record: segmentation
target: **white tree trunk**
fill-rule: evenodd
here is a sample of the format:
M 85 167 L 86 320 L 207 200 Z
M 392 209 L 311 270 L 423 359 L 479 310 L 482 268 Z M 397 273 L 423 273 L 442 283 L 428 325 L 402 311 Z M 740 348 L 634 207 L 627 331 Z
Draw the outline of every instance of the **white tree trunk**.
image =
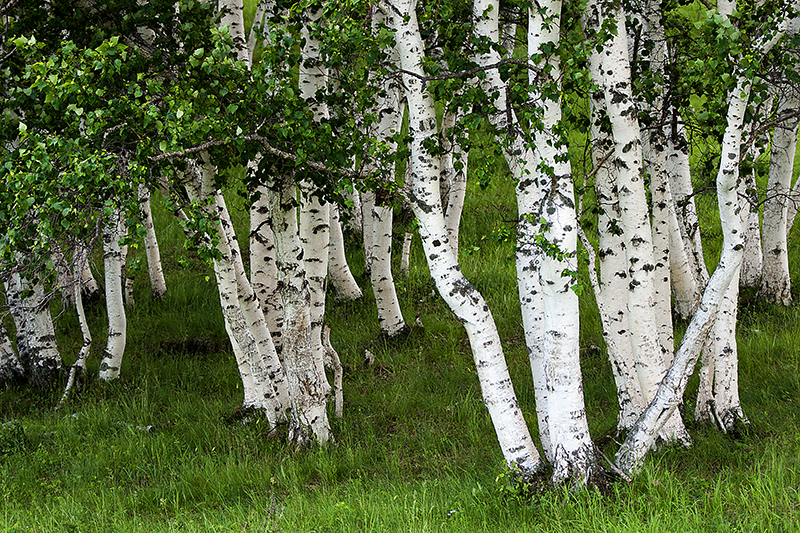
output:
M 154 298 L 159 299 L 165 295 L 167 290 L 166 284 L 161 263 L 159 248 L 154 227 L 150 205 L 150 191 L 145 184 L 140 184 L 138 192 L 139 208 L 141 220 L 145 230 L 144 242 L 150 280 L 152 290 Z
M 739 285 L 736 272 L 721 302 L 711 333 L 713 337 L 714 359 L 713 414 L 719 428 L 725 432 L 735 431 L 738 427 L 749 425 L 749 421 L 745 415 L 739 401 L 738 380 L 738 353 L 736 337 Z
M 445 210 L 445 218 L 449 238 L 452 244 L 454 252 L 458 258 L 459 246 L 459 231 L 462 212 L 466 195 L 467 173 L 468 154 L 464 152 L 458 142 L 452 142 L 449 137 L 450 131 L 457 123 L 459 116 L 458 112 L 449 109 L 444 112 L 442 119 L 442 145 L 443 153 L 442 162 L 444 170 L 441 181 L 446 182 L 447 194 L 443 194 L 443 206 Z
M 117 211 L 110 219 L 106 220 L 103 227 L 104 275 L 108 321 L 108 335 L 105 351 L 100 363 L 99 378 L 104 381 L 111 381 L 119 378 L 121 365 L 126 343 L 126 330 L 127 324 L 123 299 L 123 289 L 122 285 L 123 275 L 122 250 L 119 243 L 122 233 L 121 229 L 124 222 L 121 211 Z
M 291 176 L 275 176 L 275 182 L 270 191 L 270 212 L 275 240 L 276 254 L 284 313 L 283 338 L 283 361 L 287 376 L 289 393 L 292 399 L 292 414 L 290 422 L 290 438 L 299 446 L 307 443 L 314 437 L 321 445 L 333 439 L 326 411 L 327 399 L 331 389 L 324 371 L 323 354 L 315 348 L 312 336 L 311 298 L 303 258 L 303 248 L 299 238 L 296 206 L 296 186 Z
M 248 45 L 248 37 L 245 32 L 244 17 L 244 0 L 219 0 L 218 5 L 222 15 L 220 21 L 220 27 L 223 28 L 227 27 L 236 47 L 237 57 L 239 61 L 244 61 L 249 69 L 251 64 L 250 51 Z
M 220 257 L 214 260 L 214 270 L 227 330 L 237 362 L 244 389 L 243 408 L 253 408 L 264 412 L 271 427 L 286 420 L 285 410 L 289 408 L 290 401 L 286 377 L 278 357 L 256 295 L 246 277 L 240 251 L 235 236 L 228 212 L 221 194 L 214 186 L 215 167 L 206 161 L 186 185 L 191 200 L 205 202 L 205 214 L 217 220 L 218 241 L 217 247 Z M 214 201 L 210 206 L 207 202 L 210 198 Z
M 735 279 L 744 253 L 744 226 L 741 211 L 747 209 L 740 204 L 738 193 L 740 187 L 739 158 L 745 113 L 752 84 L 742 73 L 738 73 L 737 86 L 728 96 L 729 104 L 726 129 L 721 148 L 720 168 L 717 177 L 717 193 L 723 236 L 723 247 L 719 263 L 707 285 L 700 304 L 683 338 L 672 365 L 662 382 L 655 397 L 626 439 L 616 456 L 616 463 L 625 472 L 632 472 L 640 467 L 646 454 L 654 444 L 657 433 L 675 410 L 680 401 L 705 339 L 728 288 Z M 761 45 L 760 53 L 767 54 L 777 41 L 782 31 L 779 26 L 778 33 Z
M 677 112 L 673 110 L 673 124 L 669 126 L 671 130 L 667 136 L 670 150 L 667 160 L 667 167 L 670 178 L 670 184 L 680 237 L 680 243 L 676 236 L 671 242 L 671 272 L 676 303 L 676 309 L 683 318 L 688 318 L 693 315 L 709 277 L 704 257 L 698 216 L 694 199 L 689 161 L 688 142 L 683 124 L 679 122 Z M 689 262 L 689 272 L 687 272 L 682 258 Z M 683 245 L 683 254 L 679 249 Z
M 390 26 L 396 30 L 396 44 L 400 57 L 400 67 L 405 71 L 403 78 L 408 102 L 411 143 L 411 171 L 413 186 L 412 208 L 420 224 L 420 234 L 430 271 L 440 294 L 465 327 L 472 349 L 485 403 L 488 408 L 506 463 L 523 477 L 528 477 L 539 471 L 543 465 L 532 440 L 514 392 L 497 330 L 488 307 L 480 294 L 465 278 L 461 272 L 449 242 L 444 219 L 439 188 L 441 165 L 439 157 L 428 153 L 424 145 L 437 137 L 436 114 L 433 99 L 424 89 L 420 79 L 412 74 L 422 75 L 421 63 L 424 48 L 417 21 L 415 0 L 396 0 L 386 3 L 386 13 Z
M 540 431 L 546 456 L 553 466 L 552 482 L 561 483 L 571 478 L 585 484 L 595 466 L 594 447 L 589 434 L 584 402 L 579 355 L 579 320 L 578 295 L 571 289 L 576 282 L 569 272 L 577 272 L 577 225 L 571 169 L 566 140 L 556 135 L 561 121 L 561 101 L 544 96 L 532 74 L 530 98 L 542 105 L 542 124 L 534 128 L 533 151 L 535 173 L 520 180 L 517 186 L 518 209 L 520 220 L 518 235 L 517 274 L 527 343 L 531 358 Z M 543 50 L 550 46 L 558 46 L 562 5 L 559 0 L 550 0 L 529 9 L 528 40 L 528 55 L 544 54 Z M 543 68 L 548 64 L 553 79 L 558 80 L 561 74 L 559 57 L 554 54 L 536 66 Z M 540 231 L 547 244 L 535 242 Z M 555 248 L 542 252 L 542 246 Z M 539 227 L 543 218 L 545 227 Z
M 13 273 L 7 283 L 7 299 L 17 332 L 16 340 L 19 359 L 33 387 L 45 389 L 52 387 L 62 368 L 62 363 L 56 340 L 52 319 L 42 284 L 26 280 L 18 273 Z
M 81 348 L 75 362 L 71 365 L 69 373 L 68 380 L 65 390 L 56 408 L 59 409 L 65 402 L 76 383 L 84 377 L 86 369 L 86 362 L 91 349 L 92 341 L 91 333 L 85 313 L 82 298 L 82 292 L 80 283 L 75 282 L 72 286 L 74 300 L 83 341 Z M 83 260 L 86 254 L 84 250 L 79 249 L 75 253 L 78 259 Z M 77 280 L 80 273 L 79 266 L 83 261 L 76 261 L 75 276 Z
M 650 189 L 652 204 L 652 237 L 654 248 L 654 282 L 655 312 L 660 349 L 666 366 L 671 362 L 674 349 L 674 338 L 672 321 L 671 274 L 671 244 L 677 236 L 673 233 L 673 229 L 677 229 L 677 220 L 673 220 L 674 216 L 674 206 L 669 181 L 667 157 L 670 154 L 664 127 L 657 127 L 642 130 L 642 145 L 645 168 L 651 178 Z M 645 1 L 642 14 L 636 13 L 632 14 L 639 22 L 645 42 L 641 52 L 643 61 L 648 61 L 651 73 L 665 77 L 665 66 L 668 56 L 666 35 L 662 22 L 661 6 L 659 2 Z M 663 92 L 657 92 L 653 100 L 642 99 L 638 107 L 653 116 L 660 116 L 664 114 L 667 103 Z
M 392 272 L 393 196 L 390 189 L 395 180 L 395 168 L 393 166 L 383 169 L 377 169 L 380 182 L 369 197 L 371 220 L 370 226 L 372 231 L 369 269 L 370 278 L 376 302 L 381 332 L 389 338 L 395 338 L 409 331 L 402 314 Z M 384 94 L 377 95 L 375 101 L 375 109 L 379 118 L 372 128 L 371 134 L 379 142 L 385 143 L 390 149 L 397 150 L 394 138 L 400 131 L 402 115 L 399 83 L 392 78 L 387 78 L 383 83 Z M 384 17 L 382 12 L 376 9 L 373 15 L 373 24 L 383 22 Z M 395 63 L 397 60 L 396 51 L 393 52 Z M 365 247 L 368 242 L 365 236 Z
M 80 280 L 83 292 L 89 299 L 99 297 L 101 290 L 91 270 L 88 259 L 88 257 L 84 259 L 82 267 L 80 271 Z
M 613 148 L 613 140 L 602 128 L 605 105 L 605 96 L 603 90 L 592 91 L 590 101 L 592 105 L 590 131 L 592 142 L 593 170 L 595 174 L 595 195 L 598 208 L 598 234 L 599 280 L 595 289 L 595 295 L 603 326 L 603 333 L 616 385 L 619 408 L 617 429 L 619 433 L 629 430 L 647 405 L 636 374 L 629 328 L 627 299 L 628 283 L 627 265 L 624 239 L 618 225 L 621 216 L 614 169 L 608 155 Z M 596 51 L 591 54 L 589 62 L 590 72 L 595 79 L 600 79 L 602 58 Z M 594 261 L 589 261 L 590 273 L 597 277 L 594 271 Z M 589 252 L 590 244 L 586 241 L 585 247 Z
M 391 339 L 406 333 L 409 329 L 403 318 L 393 277 L 391 263 L 393 209 L 391 205 L 380 205 L 377 201 L 373 211 L 373 243 L 372 262 L 370 274 L 378 311 L 378 315 L 381 332 Z
M 343 233 L 341 225 L 338 205 L 332 204 L 330 208 L 330 239 L 328 263 L 328 277 L 334 289 L 337 300 L 346 301 L 361 299 L 363 294 L 350 269 L 346 259 Z
M 775 126 L 770 158 L 768 192 L 764 208 L 762 228 L 762 238 L 764 252 L 762 274 L 759 296 L 768 301 L 788 306 L 792 301 L 788 259 L 787 236 L 787 225 L 788 209 L 791 202 L 789 198 L 798 133 L 799 118 L 795 115 Z M 787 84 L 779 97 L 776 115 L 780 117 L 789 112 L 796 111 L 800 105 L 797 90 Z
M 624 236 L 627 262 L 628 298 L 628 321 L 637 376 L 646 401 L 652 401 L 666 368 L 660 342 L 656 317 L 653 242 L 645 191 L 642 161 L 641 134 L 633 102 L 624 13 L 620 8 L 606 14 L 616 20 L 617 32 L 606 45 L 601 55 L 603 79 L 599 80 L 605 92 L 606 108 L 612 127 L 617 183 L 621 213 L 620 225 Z M 689 442 L 689 437 L 678 414 L 663 429 L 663 439 Z M 593 4 L 589 16 L 599 23 L 604 18 L 599 5 Z
M 362 234 L 365 258 L 364 274 L 370 275 L 373 257 L 374 223 L 375 191 L 373 190 L 362 191 L 360 196 L 362 227 Z
M 302 246 L 302 258 L 306 287 L 310 297 L 310 339 L 314 365 L 323 362 L 326 352 L 322 342 L 330 236 L 330 204 L 320 197 L 322 191 L 308 178 L 300 182 L 301 200 L 300 204 L 299 239 Z M 299 95 L 307 101 L 317 122 L 328 119 L 329 113 L 326 102 L 314 98 L 318 91 L 324 90 L 328 82 L 328 71 L 319 61 L 320 55 L 320 44 L 309 30 L 309 26 L 318 22 L 322 14 L 321 8 L 309 7 L 304 15 L 305 23 L 301 29 L 303 40 L 302 52 L 304 60 L 299 69 Z M 302 425 L 311 427 L 316 438 L 323 444 L 331 438 L 326 414 L 324 420 L 315 414 L 308 419 L 313 423 Z M 323 367 L 319 366 L 315 371 L 323 370 L 317 376 L 325 393 L 321 401 L 315 399 L 307 405 L 310 410 L 318 410 L 321 405 L 323 412 L 330 389 Z M 290 320 L 299 321 L 299 314 L 292 318 L 284 296 L 285 313 L 284 334 Z M 291 305 L 298 305 L 300 301 L 296 296 Z M 272 212 L 273 220 L 279 214 Z M 299 437 L 298 443 L 306 438 Z
M 268 189 L 260 185 L 255 191 L 253 204 L 250 210 L 250 283 L 259 301 L 267 323 L 276 351 L 280 354 L 282 350 L 282 335 L 283 315 L 282 302 L 278 282 L 278 274 L 275 257 L 274 235 L 269 224 L 270 218 L 269 208 Z
M 740 268 L 739 285 L 743 288 L 756 288 L 760 286 L 763 261 L 758 203 L 758 199 L 755 193 L 756 188 L 755 169 L 743 179 L 740 194 L 749 201 L 747 205 L 747 212 L 745 216 L 745 229 L 746 241 L 742 267 Z
M 12 384 L 24 382 L 25 377 L 25 371 L 12 345 L 5 327 L 0 322 L 0 388 L 5 388 Z
M 787 239 L 790 233 L 799 207 L 800 209 L 800 179 L 797 179 L 789 195 L 789 199 L 787 209 Z

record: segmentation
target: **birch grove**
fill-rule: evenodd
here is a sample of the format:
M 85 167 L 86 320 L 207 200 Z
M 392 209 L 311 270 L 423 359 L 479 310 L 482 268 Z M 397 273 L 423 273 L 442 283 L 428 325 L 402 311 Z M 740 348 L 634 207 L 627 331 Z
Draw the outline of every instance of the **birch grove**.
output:
M 429 273 L 439 295 L 465 330 L 481 392 L 505 465 L 525 483 L 546 473 L 551 483 L 589 484 L 604 470 L 591 435 L 581 372 L 582 294 L 595 298 L 617 396 L 617 433 L 623 441 L 613 467 L 627 476 L 636 472 L 655 444 L 692 443 L 678 407 L 702 354 L 695 421 L 713 421 L 727 433 L 749 424 L 739 393 L 736 329 L 740 283 L 759 286 L 759 297 L 784 305 L 792 303 L 787 237 L 794 215 L 792 178 L 798 130 L 797 1 L 774 10 L 719 0 L 718 6 L 695 5 L 696 12 L 653 2 L 590 1 L 583 7 L 547 0 L 522 8 L 491 0 L 447 4 L 452 20 L 443 20 L 422 0 L 383 0 L 376 4 L 321 2 L 282 6 L 270 1 L 223 0 L 173 5 L 139 2 L 160 11 L 128 34 L 99 40 L 66 25 L 59 40 L 20 36 L 2 47 L 17 63 L 6 62 L 6 138 L 0 206 L 5 232 L 2 275 L 13 331 L 0 328 L 0 382 L 52 386 L 64 369 L 47 296 L 63 288 L 78 319 L 79 350 L 66 378 L 62 405 L 91 360 L 92 335 L 82 293 L 96 288 L 89 259 L 101 256 L 108 331 L 97 377 L 108 382 L 120 377 L 134 292 L 125 274 L 126 231 L 143 235 L 154 300 L 170 299 L 155 233 L 150 191 L 160 188 L 180 216 L 189 244 L 209 263 L 242 389 L 242 408 L 264 414 L 270 429 L 288 426 L 288 437 L 297 447 L 336 440 L 330 416 L 345 417 L 348 377 L 325 314 L 330 287 L 338 300 L 357 300 L 363 294 L 356 280 L 371 284 L 378 310 L 378 328 L 389 341 L 409 331 L 402 310 L 414 306 L 393 276 L 394 207 L 399 198 L 411 208 Z M 517 294 L 535 404 L 519 402 L 490 304 L 460 269 L 459 234 L 470 175 L 513 181 L 517 210 L 512 217 Z M 699 212 L 697 186 L 712 163 L 723 246 L 717 262 L 702 244 L 709 214 Z M 760 237 L 757 192 L 763 178 L 748 164 L 755 153 L 769 159 Z M 232 191 L 243 192 L 249 227 L 240 247 Z M 346 265 L 355 238 L 364 255 L 364 279 Z M 717 35 L 714 52 L 677 34 L 683 27 L 697 35 Z M 400 270 L 407 284 L 413 233 L 406 232 Z M 689 322 L 676 350 L 673 315 Z M 535 414 L 542 456 L 524 416 Z M 769 23 L 752 30 L 748 18 L 767 17 Z M 764 249 L 743 267 L 748 250 L 758 250 L 758 236 Z M 255 7 L 254 22 L 246 28 L 245 7 Z M 100 17 L 87 6 L 74 6 L 77 14 Z M 99 21 L 97 27 L 115 29 L 118 21 Z M 703 169 L 696 150 L 710 153 Z M 406 166 L 402 189 L 395 176 Z

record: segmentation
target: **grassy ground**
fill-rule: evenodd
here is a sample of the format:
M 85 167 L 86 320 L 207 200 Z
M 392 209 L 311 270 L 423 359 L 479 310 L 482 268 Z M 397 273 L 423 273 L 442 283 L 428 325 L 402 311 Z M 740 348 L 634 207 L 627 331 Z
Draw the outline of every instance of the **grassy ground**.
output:
M 464 332 L 434 292 L 417 241 L 409 278 L 398 282 L 403 311 L 410 324 L 418 314 L 424 327 L 413 326 L 410 336 L 391 344 L 381 339 L 369 288 L 363 301 L 328 306 L 333 342 L 345 365 L 345 419 L 333 421 L 336 444 L 297 453 L 259 422 L 243 425 L 235 414 L 242 397 L 236 368 L 226 338 L 212 275 L 197 260 L 180 261 L 180 228 L 162 212 L 159 231 L 165 251 L 169 290 L 165 301 L 150 301 L 144 270 L 139 276 L 136 306 L 129 311 L 129 341 L 120 382 L 108 385 L 92 381 L 60 411 L 53 411 L 58 395 L 35 395 L 24 389 L 6 390 L 0 398 L 0 532 L 175 532 L 524 531 L 797 531 L 800 527 L 800 367 L 795 328 L 800 310 L 768 307 L 745 297 L 740 317 L 739 336 L 742 403 L 753 424 L 751 431 L 734 439 L 691 423 L 692 393 L 688 392 L 685 413 L 696 444 L 691 449 L 664 450 L 652 457 L 633 483 L 617 483 L 608 495 L 589 490 L 573 494 L 560 489 L 541 494 L 522 494 L 510 486 L 481 395 Z M 500 329 L 520 401 L 535 433 L 533 394 L 516 297 L 511 248 L 486 237 L 514 216 L 509 184 L 498 183 L 485 191 L 475 190 L 465 211 L 463 270 L 489 300 Z M 582 352 L 589 419 L 594 439 L 610 458 L 614 453 L 615 392 L 592 302 L 585 300 Z M 59 341 L 66 358 L 74 357 L 79 347 L 76 318 L 68 311 L 58 317 Z M 98 353 L 104 344 L 104 311 L 101 304 L 89 308 Z M 366 287 L 357 252 L 350 259 L 362 287 Z M 365 348 L 375 353 L 377 365 L 367 368 L 362 364 Z M 97 352 L 90 362 L 90 373 L 97 373 Z

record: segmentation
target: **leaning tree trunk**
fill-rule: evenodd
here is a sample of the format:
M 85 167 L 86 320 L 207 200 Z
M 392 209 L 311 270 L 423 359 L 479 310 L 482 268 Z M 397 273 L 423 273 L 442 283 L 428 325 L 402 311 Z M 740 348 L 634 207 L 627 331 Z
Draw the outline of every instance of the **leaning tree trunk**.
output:
M 372 208 L 364 214 L 371 218 L 370 227 L 372 231 L 369 268 L 370 278 L 376 302 L 381 333 L 390 338 L 396 338 L 409 331 L 402 314 L 392 270 L 393 210 L 393 198 L 391 187 L 395 180 L 395 169 L 393 165 L 381 170 L 374 191 L 368 196 Z M 399 82 L 389 77 L 383 83 L 383 92 L 375 98 L 375 107 L 378 119 L 372 128 L 371 134 L 379 142 L 385 143 L 391 149 L 396 150 L 395 136 L 400 132 L 402 116 Z M 383 22 L 383 14 L 376 9 L 373 18 L 373 24 Z
M 166 294 L 167 288 L 162 268 L 158 243 L 154 227 L 150 203 L 150 191 L 145 184 L 140 184 L 138 192 L 138 196 L 140 216 L 145 230 L 144 242 L 150 280 L 152 293 L 154 298 L 158 299 L 162 298 Z
M 420 236 L 431 273 L 439 293 L 465 327 L 471 345 L 485 404 L 488 408 L 506 463 L 525 479 L 542 469 L 543 464 L 534 445 L 514 392 L 497 330 L 489 308 L 480 294 L 461 272 L 449 242 L 444 219 L 439 188 L 441 165 L 439 157 L 428 152 L 424 146 L 438 137 L 435 106 L 431 95 L 426 92 L 419 77 L 423 77 L 422 64 L 424 45 L 422 41 L 416 15 L 416 0 L 395 0 L 384 5 L 389 26 L 396 30 L 396 41 L 408 103 L 411 144 L 411 172 L 413 184 L 412 208 L 420 224 Z
M 717 177 L 717 193 L 723 232 L 723 249 L 719 263 L 707 285 L 700 304 L 686 331 L 670 368 L 659 387 L 655 397 L 629 434 L 616 456 L 616 462 L 619 468 L 627 473 L 631 473 L 640 467 L 647 453 L 653 446 L 659 431 L 676 410 L 703 345 L 727 290 L 739 269 L 744 249 L 744 225 L 742 221 L 738 196 L 739 183 L 739 168 L 738 163 L 744 117 L 751 86 L 749 81 L 742 76 L 729 96 L 728 123 L 723 140 L 720 168 Z
M 332 204 L 330 210 L 330 241 L 328 263 L 328 278 L 334 290 L 336 299 L 342 301 L 359 300 L 363 295 L 349 267 L 345 254 L 344 238 L 339 213 L 339 206 Z

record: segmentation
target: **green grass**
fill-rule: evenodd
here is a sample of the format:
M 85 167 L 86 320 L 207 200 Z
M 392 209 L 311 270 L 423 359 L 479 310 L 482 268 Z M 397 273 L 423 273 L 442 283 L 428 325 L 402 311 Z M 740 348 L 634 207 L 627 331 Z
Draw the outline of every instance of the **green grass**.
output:
M 129 340 L 120 383 L 105 384 L 92 380 L 59 411 L 52 411 L 60 393 L 37 395 L 25 389 L 9 389 L 0 396 L 0 414 L 6 425 L 0 428 L 0 532 L 295 532 L 390 531 L 394 532 L 529 531 L 645 532 L 683 531 L 797 531 L 800 526 L 800 436 L 798 429 L 800 362 L 796 345 L 799 308 L 782 309 L 746 300 L 740 312 L 739 339 L 742 403 L 754 426 L 747 434 L 734 438 L 692 424 L 693 394 L 687 392 L 686 413 L 695 444 L 691 449 L 656 452 L 633 483 L 618 483 L 605 495 L 590 489 L 573 494 L 561 489 L 526 496 L 507 486 L 502 459 L 480 392 L 465 333 L 435 293 L 417 240 L 414 245 L 410 278 L 397 280 L 404 316 L 412 324 L 418 312 L 425 328 L 413 326 L 410 335 L 393 343 L 381 338 L 359 251 L 349 256 L 355 275 L 366 293 L 363 301 L 329 305 L 332 338 L 345 366 L 345 419 L 332 421 L 336 442 L 326 448 L 296 452 L 260 420 L 243 425 L 236 415 L 242 396 L 235 363 L 228 346 L 211 271 L 194 258 L 181 265 L 181 228 L 161 209 L 156 209 L 169 291 L 163 302 L 150 299 L 144 268 L 137 275 L 137 305 L 129 311 Z M 463 270 L 488 299 L 498 323 L 518 395 L 534 435 L 536 430 L 532 387 L 514 282 L 513 249 L 486 236 L 515 216 L 511 183 L 497 182 L 485 190 L 471 189 L 464 215 L 462 250 Z M 582 359 L 590 427 L 596 442 L 610 458 L 615 450 L 616 394 L 589 291 L 583 297 Z M 77 320 L 69 310 L 58 317 L 59 342 L 67 361 L 74 357 L 79 346 Z M 88 306 L 95 342 L 89 373 L 94 376 L 105 338 L 105 312 L 101 304 Z M 362 365 L 365 348 L 377 356 L 373 368 Z

